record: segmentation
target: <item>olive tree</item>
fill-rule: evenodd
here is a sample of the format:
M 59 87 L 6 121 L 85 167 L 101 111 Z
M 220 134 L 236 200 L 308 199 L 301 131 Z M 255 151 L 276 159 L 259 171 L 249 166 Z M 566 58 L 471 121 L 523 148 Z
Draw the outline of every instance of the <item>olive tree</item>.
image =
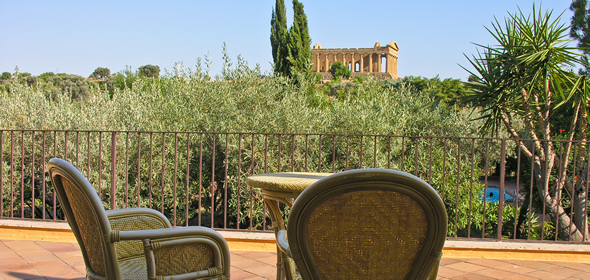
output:
M 586 141 L 588 120 L 587 108 L 588 102 L 588 93 L 585 76 L 578 76 L 569 71 L 582 61 L 575 47 L 568 46 L 569 27 L 560 22 L 561 15 L 554 20 L 551 11 L 542 12 L 534 7 L 531 15 L 526 15 L 521 11 L 508 15 L 503 24 L 496 20 L 488 30 L 497 42 L 496 46 L 479 46 L 478 54 L 468 58 L 475 71 L 469 71 L 474 81 L 469 84 L 473 90 L 473 101 L 480 109 L 485 123 L 482 127 L 482 132 L 497 132 L 500 127 L 505 128 L 511 137 L 516 139 L 531 138 L 533 145 L 528 145 L 519 141 L 519 149 L 528 159 L 534 167 L 534 181 L 540 199 L 554 223 L 558 225 L 559 234 L 564 240 L 579 241 L 590 239 L 587 223 L 587 149 L 585 141 L 572 146 L 572 140 Z M 566 103 L 573 106 L 571 119 L 565 140 L 570 141 L 557 145 L 553 142 L 552 117 L 556 109 Z M 568 166 L 574 156 L 574 167 Z M 566 205 L 570 206 L 573 211 L 566 211 Z M 566 202 L 562 197 L 570 197 Z

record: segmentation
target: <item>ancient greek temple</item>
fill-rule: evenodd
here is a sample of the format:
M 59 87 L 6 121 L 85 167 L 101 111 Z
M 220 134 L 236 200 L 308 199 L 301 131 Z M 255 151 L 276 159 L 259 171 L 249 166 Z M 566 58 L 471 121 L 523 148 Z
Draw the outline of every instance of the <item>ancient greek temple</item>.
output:
M 323 79 L 331 79 L 332 77 L 329 71 L 333 63 L 338 61 L 349 67 L 352 73 L 352 77 L 359 76 L 365 76 L 369 74 L 373 75 L 376 79 L 397 79 L 397 64 L 399 47 L 396 42 L 392 42 L 383 47 L 378 41 L 373 48 L 334 48 L 326 49 L 322 48 L 320 44 L 316 44 L 312 49 L 313 61 L 313 70 L 318 73 L 322 74 Z

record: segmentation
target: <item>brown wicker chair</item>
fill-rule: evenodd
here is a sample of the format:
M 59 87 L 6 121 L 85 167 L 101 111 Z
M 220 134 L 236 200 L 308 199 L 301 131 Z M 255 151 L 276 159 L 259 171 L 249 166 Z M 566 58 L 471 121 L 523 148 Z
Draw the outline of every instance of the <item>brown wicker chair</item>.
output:
M 289 216 L 287 229 L 279 232 L 277 242 L 280 249 L 294 260 L 301 277 L 305 279 L 436 279 L 443 246 L 446 238 L 447 224 L 447 216 L 443 202 L 437 193 L 430 185 L 419 178 L 404 172 L 384 169 L 361 169 L 338 173 L 320 180 L 301 193 L 294 203 Z
M 167 218 L 159 212 L 151 209 L 141 208 L 125 209 L 105 211 L 101 201 L 96 192 L 85 177 L 71 164 L 63 160 L 55 158 L 49 161 L 49 170 L 55 190 L 67 219 L 80 246 L 86 266 L 88 279 L 230 279 L 230 256 L 227 244 L 221 235 L 210 228 L 198 227 L 186 227 L 172 228 Z

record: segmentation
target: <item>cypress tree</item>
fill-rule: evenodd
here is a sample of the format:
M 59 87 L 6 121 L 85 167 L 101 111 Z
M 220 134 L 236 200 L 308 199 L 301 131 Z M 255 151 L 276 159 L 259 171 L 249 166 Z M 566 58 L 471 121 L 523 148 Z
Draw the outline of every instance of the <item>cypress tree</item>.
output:
M 288 75 L 289 71 L 288 63 L 287 63 L 289 54 L 288 45 L 288 36 L 286 14 L 284 0 L 276 0 L 275 9 L 272 13 L 271 24 L 271 42 L 275 73 L 284 75 Z
M 590 66 L 588 63 L 588 58 L 590 55 L 590 11 L 587 7 L 587 0 L 573 0 L 570 8 L 574 13 L 571 22 L 572 23 L 570 31 L 570 36 L 578 40 L 578 47 L 582 48 L 584 55 L 582 59 L 585 63 L 585 69 L 581 69 L 580 74 L 590 74 Z
M 311 39 L 309 35 L 308 23 L 303 4 L 297 0 L 293 0 L 294 20 L 293 26 L 290 33 L 295 33 L 289 37 L 293 41 L 290 48 L 297 48 L 291 52 L 293 56 L 292 58 L 294 70 L 300 72 L 307 72 L 312 70 L 308 68 L 312 59 L 311 43 Z

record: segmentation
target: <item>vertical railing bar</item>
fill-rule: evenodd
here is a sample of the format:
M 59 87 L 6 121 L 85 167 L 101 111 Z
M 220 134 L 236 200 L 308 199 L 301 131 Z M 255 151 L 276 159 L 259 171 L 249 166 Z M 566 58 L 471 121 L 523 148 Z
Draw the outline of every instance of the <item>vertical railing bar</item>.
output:
M 502 240 L 503 212 L 504 204 L 505 178 L 506 174 L 505 170 L 506 164 L 506 139 L 501 139 L 501 150 L 500 173 L 500 183 L 498 217 L 497 240 L 500 241 Z
M 457 185 L 455 203 L 457 210 L 455 211 L 454 230 L 454 236 L 457 237 L 458 223 L 458 212 L 459 202 L 458 204 L 460 189 L 460 178 L 461 171 L 460 173 L 461 153 L 461 140 L 462 139 L 458 138 L 457 151 Z
M 475 139 L 472 139 L 471 160 L 471 165 L 470 186 L 469 206 L 468 223 L 468 238 L 471 238 L 471 229 L 472 209 L 473 189 L 474 174 L 475 158 Z
M 319 137 L 318 154 L 318 172 L 321 172 L 322 156 L 322 136 L 320 133 Z
M 11 157 L 10 162 L 11 184 L 11 192 L 10 211 L 10 217 L 13 218 L 14 216 L 14 131 L 11 131 Z M 54 204 L 54 208 L 55 210 L 55 206 Z
M 585 191 L 586 195 L 585 199 L 588 203 L 588 192 L 590 188 L 590 148 L 588 148 L 587 167 L 586 189 Z M 586 241 L 586 234 L 588 227 L 588 219 L 585 219 L 584 223 L 583 236 L 583 241 Z M 587 208 L 587 203 L 585 203 L 584 204 L 584 213 L 587 213 L 588 209 Z M 588 147 L 588 143 L 586 141 L 586 147 Z
M 391 136 L 388 136 L 388 143 L 387 154 L 388 152 L 387 157 L 387 169 L 390 169 L 391 167 Z
M 333 141 L 332 162 L 332 173 L 335 173 L 336 156 L 336 135 L 333 135 Z
M 559 218 L 556 219 L 555 228 L 555 241 L 559 240 L 558 239 L 559 231 Z M 559 170 L 558 182 L 560 182 L 565 179 L 562 175 L 563 169 L 560 163 Z M 560 154 L 559 158 L 559 162 L 562 162 L 563 158 L 563 145 L 561 141 L 559 147 Z M 562 194 L 562 190 L 560 190 L 557 199 L 557 205 L 561 207 Z M 544 174 L 547 174 L 547 169 L 548 169 L 547 165 L 545 165 L 544 169 Z M 547 149 L 545 153 L 547 157 Z M 547 204 L 543 203 L 544 207 Z M 549 195 L 547 192 L 547 196 Z M 544 214 L 545 216 L 545 212 L 544 210 Z M 549 145 L 549 143 L 546 144 Z M 546 201 L 545 199 L 544 202 Z
M 79 131 L 77 131 L 76 134 L 76 168 L 79 168 Z
M 445 197 L 446 195 L 445 191 L 446 187 L 446 164 L 447 146 L 447 141 L 446 137 L 443 141 L 443 164 L 442 181 L 442 198 L 443 202 L 445 201 Z
M 164 213 L 164 208 L 165 188 L 165 153 L 166 155 L 165 148 L 165 141 L 166 133 L 162 133 L 162 144 L 161 173 L 161 185 L 160 190 L 161 188 L 160 199 L 160 204 L 161 202 L 160 209 L 161 207 L 160 212 Z
M 308 172 L 308 136 L 310 136 L 306 134 L 305 137 L 305 172 Z M 266 167 L 265 169 L 265 174 L 266 172 Z
M 150 154 L 149 173 L 149 208 L 153 208 L 153 132 L 150 132 Z
M 68 131 L 64 131 L 64 160 L 68 161 L 67 160 L 68 152 Z
M 174 224 L 172 225 L 176 226 L 177 224 L 177 202 L 178 198 L 177 196 L 178 178 L 177 174 L 178 170 L 178 133 L 175 133 L 174 136 L 175 137 L 174 141 L 174 172 L 173 193 L 173 216 Z
M 281 164 L 282 146 L 282 134 L 279 134 L 278 137 L 278 155 L 277 172 L 281 173 Z
M 111 209 L 116 209 L 116 156 L 116 136 L 117 132 L 112 132 L 111 156 Z
M 224 168 L 224 182 L 223 186 L 224 192 L 224 229 L 227 229 L 227 190 L 228 186 L 227 182 L 228 178 L 228 165 L 229 159 L 228 161 L 229 153 L 229 134 L 226 134 L 226 140 L 225 138 L 226 143 L 225 148 L 225 156 L 224 163 L 225 161 Z M 239 207 L 237 209 L 238 213 L 239 211 Z
M 141 203 L 141 192 L 140 194 L 141 186 L 141 132 L 137 132 L 137 149 L 138 147 L 137 154 L 137 184 L 136 188 L 137 194 L 137 207 L 140 207 Z
M 251 162 L 250 171 L 249 175 L 254 175 L 255 151 L 255 133 L 250 134 L 252 138 L 251 149 Z M 262 230 L 266 230 L 266 215 L 267 217 L 266 209 L 266 205 L 263 201 L 262 204 L 263 208 L 262 221 Z M 253 187 L 249 185 L 250 191 L 250 202 L 252 206 L 254 202 L 253 200 L 254 194 Z
M 419 156 L 418 154 L 419 150 L 420 138 L 418 137 L 416 137 L 416 143 L 415 160 L 415 176 L 418 176 L 419 168 Z
M 576 214 L 574 211 L 573 206 L 575 204 L 575 200 L 576 186 L 577 176 L 575 176 L 577 167 L 576 162 L 577 164 L 577 160 L 575 160 L 577 157 L 577 149 L 578 143 L 573 143 L 574 148 L 573 161 L 573 170 L 572 175 L 573 173 L 572 179 L 573 183 L 572 185 L 572 189 L 570 207 L 570 213 L 573 213 L 572 218 L 571 216 L 568 232 L 571 232 L 571 229 L 573 225 L 573 219 Z M 568 240 L 569 242 L 571 237 L 569 234 L 568 236 Z
M 35 131 L 32 131 L 32 160 L 31 181 L 31 215 L 32 219 L 35 219 L 35 212 L 36 208 L 35 197 Z
M 99 197 L 101 200 L 102 202 L 102 132 L 103 131 L 99 132 L 99 165 L 98 184 L 99 188 L 98 186 Z
M 242 133 L 238 134 L 238 146 L 239 144 L 238 153 L 238 192 L 237 190 L 238 195 L 238 199 L 237 204 L 238 208 L 237 219 L 238 217 L 237 224 L 237 229 L 239 229 L 239 219 L 240 215 L 241 189 L 241 156 L 242 148 L 241 144 L 242 140 Z M 252 215 L 251 217 L 252 209 L 252 205 L 250 205 L 250 228 L 252 228 Z
M 52 183 L 53 189 L 52 195 L 53 211 L 53 220 L 56 220 L 56 206 L 57 208 L 56 194 L 55 185 L 54 187 Z M 53 136 L 54 139 L 53 144 L 54 144 L 53 151 L 53 158 L 56 158 L 57 156 L 57 135 L 56 131 L 54 131 Z
M 532 148 L 533 148 L 532 152 L 531 163 L 531 174 L 530 181 L 529 200 L 528 219 L 527 240 L 530 240 L 531 223 L 532 213 L 532 199 L 533 195 L 534 175 L 534 162 L 536 155 L 536 148 L 533 142 Z M 542 217 L 541 230 L 541 240 L 543 240 L 543 238 L 544 216 Z
M 376 165 L 377 160 L 376 162 L 377 152 L 377 137 L 375 134 L 374 139 L 374 161 L 373 168 L 374 168 L 378 167 Z
M 519 199 L 520 176 L 521 157 L 520 140 L 516 140 L 517 142 L 517 157 L 516 186 L 515 197 L 514 195 L 515 201 L 515 207 L 514 228 L 514 232 L 513 239 L 515 239 L 516 241 L 518 220 L 520 212 L 523 209 L 519 209 L 518 205 Z
M 4 153 L 3 149 L 4 145 L 4 131 L 0 129 L 0 218 L 5 216 L 4 215 L 4 202 L 3 191 L 4 187 L 3 178 L 3 163 Z M 45 187 L 45 185 L 42 186 Z
M 558 170 L 558 172 L 559 176 L 557 178 L 558 182 L 558 186 L 559 184 L 564 179 L 562 175 L 563 169 L 560 163 Z M 559 219 L 560 218 L 556 219 L 555 228 L 555 241 L 557 241 L 559 230 Z M 560 141 L 559 145 L 559 149 L 558 149 L 560 153 L 559 158 L 559 162 L 562 162 L 563 157 L 563 145 Z M 560 190 L 557 196 L 557 205 L 561 207 L 561 192 Z M 543 211 L 543 215 L 546 215 L 546 202 L 545 204 L 546 198 L 549 194 L 547 193 L 545 198 L 543 202 L 544 207 Z M 545 165 L 543 173 L 545 176 L 547 173 L 547 165 Z M 547 151 L 545 151 L 546 156 L 547 158 Z M 549 145 L 549 143 L 546 144 Z
M 267 173 L 268 161 L 268 134 L 265 134 L 265 144 L 264 161 L 264 173 Z
M 402 136 L 402 143 L 401 160 L 401 171 L 405 171 L 405 136 Z
M 210 214 L 211 222 L 210 227 L 214 229 L 214 223 L 215 195 L 216 188 L 215 175 L 215 156 L 216 138 L 217 134 L 213 134 L 212 151 L 212 166 L 211 171 L 212 169 L 211 182 L 211 207 Z
M 126 142 L 125 147 L 126 145 L 125 158 L 125 175 L 126 173 L 125 180 L 125 208 L 129 208 L 128 199 L 129 201 L 129 187 L 128 189 L 129 183 L 129 136 L 129 132 L 126 132 Z
M 482 220 L 483 218 L 482 225 L 482 239 L 485 238 L 485 225 L 486 221 L 485 219 L 486 213 L 487 197 L 488 196 L 484 194 L 487 194 L 488 181 L 488 177 L 489 151 L 489 139 L 486 139 L 486 147 L 485 168 L 485 172 L 484 176 L 485 180 L 484 186 L 483 205 L 483 211 Z
M 21 200 L 20 207 L 21 218 L 24 218 L 24 196 L 25 196 L 24 192 L 24 188 L 25 160 L 25 151 L 24 138 L 25 130 L 21 131 L 21 181 L 21 185 L 20 196 Z
M 345 136 L 347 137 L 346 144 L 346 170 L 350 169 L 349 168 L 349 163 L 350 149 L 349 151 L 350 146 L 349 143 L 350 137 L 349 135 Z
M 87 139 L 87 174 L 87 178 L 90 178 L 90 171 L 91 153 L 91 142 L 90 140 L 91 136 L 91 132 L 88 132 Z
M 199 181 L 198 186 L 199 184 L 198 195 L 198 225 L 201 226 L 202 216 L 202 187 L 202 171 L 203 163 L 202 165 L 203 153 L 203 133 L 201 133 L 200 136 L 199 160 Z
M 433 138 L 431 137 L 429 137 L 430 142 L 429 153 L 429 177 L 428 182 L 432 183 L 432 166 L 433 162 L 432 162 L 433 144 Z
M 294 172 L 295 160 L 294 161 L 295 145 L 295 134 L 292 134 L 292 138 L 291 153 L 291 172 Z
M 361 134 L 360 141 L 360 153 L 359 164 L 359 168 L 362 169 L 363 167 L 363 146 L 364 140 L 363 142 L 363 137 Z
M 46 175 L 45 177 L 46 169 L 46 131 L 44 130 L 42 135 L 42 163 L 43 161 L 42 168 L 42 219 L 45 220 L 46 218 Z M 2 157 L 2 152 L 1 147 L 3 142 L 2 139 L 2 133 L 0 130 L 0 158 Z M 2 217 L 3 207 L 4 206 L 0 206 L 0 217 Z M 1 179 L 2 175 L 0 170 L 0 186 L 2 185 Z M 2 159 L 0 159 L 0 165 L 1 167 L 2 165 Z M 2 199 L 0 195 L 0 197 L 0 202 Z M 0 188 L 0 192 L 2 192 L 1 188 Z
M 187 157 L 186 162 L 187 160 L 186 169 L 186 179 L 185 200 L 185 226 L 189 226 L 189 200 L 190 180 L 190 156 L 191 152 L 190 147 L 190 139 L 191 133 L 187 133 Z

